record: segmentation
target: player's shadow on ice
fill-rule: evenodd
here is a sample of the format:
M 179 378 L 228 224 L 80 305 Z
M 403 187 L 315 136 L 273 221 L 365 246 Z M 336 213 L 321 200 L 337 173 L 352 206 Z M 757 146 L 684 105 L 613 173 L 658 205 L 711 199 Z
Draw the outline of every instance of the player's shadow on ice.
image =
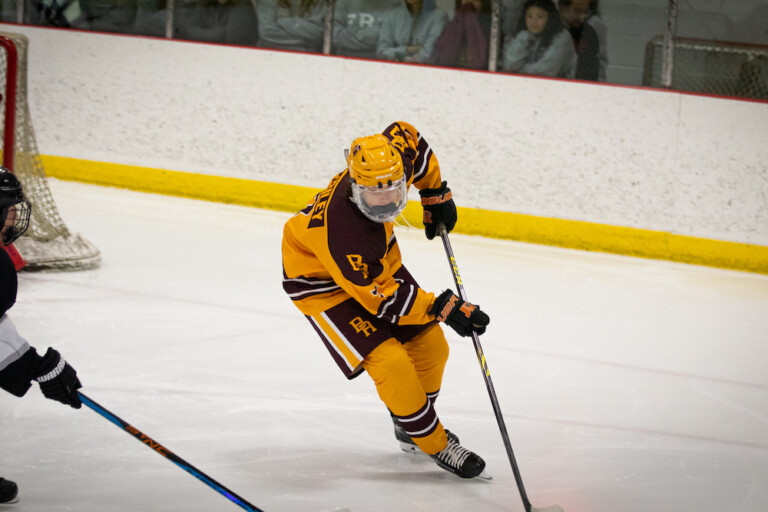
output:
M 241 470 L 252 471 L 254 478 L 266 486 L 284 484 L 287 477 L 291 481 L 293 486 L 307 490 L 314 489 L 324 489 L 333 482 L 339 483 L 360 480 L 375 482 L 399 483 L 405 485 L 421 485 L 433 483 L 453 483 L 473 485 L 489 483 L 486 481 L 475 479 L 464 480 L 438 467 L 432 459 L 423 454 L 411 454 L 401 451 L 395 442 L 392 446 L 373 448 L 366 452 L 334 449 L 295 449 L 282 447 L 262 453 L 250 452 L 239 465 Z M 246 466 L 253 466 L 250 470 Z

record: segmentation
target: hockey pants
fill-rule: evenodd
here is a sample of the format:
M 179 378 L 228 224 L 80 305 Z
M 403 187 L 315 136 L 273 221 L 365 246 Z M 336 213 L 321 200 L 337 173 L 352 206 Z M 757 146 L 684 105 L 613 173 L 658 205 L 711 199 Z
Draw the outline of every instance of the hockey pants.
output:
M 434 454 L 444 449 L 447 444 L 447 437 L 434 409 L 434 400 L 440 390 L 444 368 L 449 354 L 449 348 L 440 325 L 435 325 L 407 342 L 402 344 L 393 337 L 383 342 L 363 359 L 363 366 L 374 382 L 380 398 L 393 414 L 398 422 L 422 451 L 428 454 Z

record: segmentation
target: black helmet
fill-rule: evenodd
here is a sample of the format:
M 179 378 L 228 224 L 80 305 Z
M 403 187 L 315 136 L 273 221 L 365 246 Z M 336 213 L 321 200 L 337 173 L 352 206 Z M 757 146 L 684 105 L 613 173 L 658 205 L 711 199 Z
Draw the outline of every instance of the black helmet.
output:
M 21 184 L 17 177 L 4 167 L 0 166 L 0 229 L 2 229 L 2 245 L 8 245 L 12 243 L 22 235 L 27 229 L 29 225 L 31 212 L 31 205 L 24 195 Z

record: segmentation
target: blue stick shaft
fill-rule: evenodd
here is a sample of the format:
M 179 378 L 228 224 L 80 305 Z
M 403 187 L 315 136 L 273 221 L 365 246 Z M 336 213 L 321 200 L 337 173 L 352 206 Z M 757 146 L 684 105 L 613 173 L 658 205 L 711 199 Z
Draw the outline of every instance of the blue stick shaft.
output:
M 166 458 L 178 466 L 244 509 L 251 512 L 264 512 L 204 473 L 140 431 L 95 402 L 81 392 L 78 392 L 81 402 L 123 430 L 124 430 L 159 454 Z

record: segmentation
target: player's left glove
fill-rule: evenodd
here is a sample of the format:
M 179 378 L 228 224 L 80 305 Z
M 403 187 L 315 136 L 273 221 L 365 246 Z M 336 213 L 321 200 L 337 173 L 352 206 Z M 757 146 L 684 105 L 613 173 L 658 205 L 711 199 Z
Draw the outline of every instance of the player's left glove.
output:
M 457 219 L 457 211 L 453 200 L 451 191 L 447 186 L 447 181 L 443 181 L 439 188 L 429 189 L 424 189 L 419 191 L 423 208 L 423 221 L 425 228 L 426 237 L 431 241 L 436 235 L 440 224 L 444 225 L 448 233 L 455 227 Z
M 430 314 L 435 315 L 437 321 L 445 323 L 452 328 L 460 335 L 464 337 L 471 335 L 473 331 L 480 335 L 484 333 L 489 322 L 489 316 L 485 313 L 481 311 L 479 307 L 470 303 L 464 301 L 453 293 L 451 290 L 446 290 L 436 298 L 430 311 Z
M 45 397 L 79 409 L 82 404 L 76 390 L 82 387 L 75 370 L 63 359 L 57 351 L 49 347 L 46 353 L 41 360 L 38 370 L 39 374 L 36 378 Z

